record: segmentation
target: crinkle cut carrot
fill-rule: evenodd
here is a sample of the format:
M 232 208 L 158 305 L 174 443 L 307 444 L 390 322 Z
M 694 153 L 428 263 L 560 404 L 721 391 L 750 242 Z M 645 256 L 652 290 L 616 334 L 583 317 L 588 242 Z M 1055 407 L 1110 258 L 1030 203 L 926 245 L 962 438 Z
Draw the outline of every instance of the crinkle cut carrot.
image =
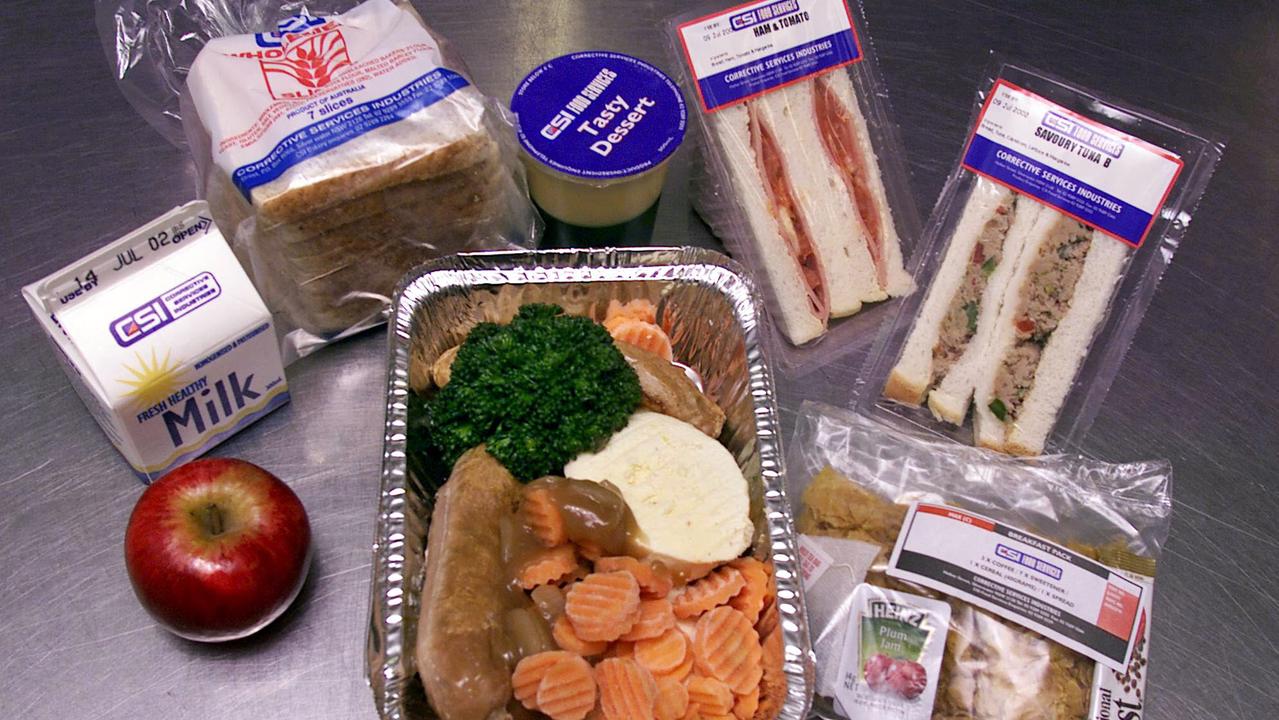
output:
M 670 601 L 664 598 L 657 599 L 641 599 L 640 610 L 638 619 L 629 631 L 620 637 L 623 641 L 638 641 L 658 637 L 675 626 L 675 618 Z
M 669 361 L 673 361 L 673 349 L 669 338 L 663 329 L 655 324 L 629 319 L 620 319 L 607 329 L 615 340 L 629 344 L 660 356 Z
M 608 642 L 596 641 L 592 642 L 583 640 L 578 637 L 566 615 L 560 615 L 555 621 L 552 627 L 552 637 L 561 649 L 585 657 L 600 655 L 608 649 Z
M 734 697 L 728 685 L 714 678 L 695 674 L 688 678 L 686 684 L 690 703 L 698 705 L 703 714 L 722 715 L 730 713 L 734 702 Z
M 761 637 L 765 637 L 774 630 L 778 626 L 780 618 L 775 595 L 771 595 L 765 598 L 765 606 L 755 626 L 757 632 Z
M 752 558 L 740 558 L 731 562 L 730 566 L 739 571 L 744 579 L 745 583 L 741 591 L 731 599 L 728 604 L 744 614 L 752 624 L 757 622 L 763 609 L 769 593 L 769 587 L 771 580 L 767 571 L 761 562 Z
M 685 654 L 684 660 L 675 668 L 667 672 L 658 674 L 659 677 L 667 677 L 684 681 L 692 672 L 695 664 L 695 660 L 690 647 Z
M 762 644 L 763 657 L 761 662 L 763 673 L 760 684 L 759 706 L 756 711 L 754 717 L 759 720 L 773 720 L 780 710 L 786 694 L 786 679 L 784 673 L 784 654 L 781 628 L 776 627 L 764 637 Z
M 536 701 L 538 710 L 553 720 L 583 720 L 596 704 L 596 683 L 591 665 L 582 658 L 574 656 L 560 660 L 545 671 L 537 692 Z
M 611 658 L 601 661 L 595 668 L 601 707 L 607 720 L 654 720 L 657 691 L 656 683 L 650 672 L 629 658 Z
M 577 563 L 576 556 L 572 547 L 567 545 L 562 545 L 540 551 L 533 556 L 519 572 L 518 580 L 521 587 L 527 590 L 533 589 L 539 586 L 559 581 L 576 569 Z
M 513 696 L 525 707 L 531 710 L 537 710 L 537 694 L 542 680 L 548 670 L 558 662 L 563 659 L 575 657 L 572 653 L 560 651 L 546 651 L 522 658 L 518 663 L 512 675 Z
M 748 619 L 740 612 L 730 607 L 722 606 L 709 611 L 698 620 L 693 652 L 698 670 L 727 684 L 734 692 L 745 693 L 759 683 L 762 672 L 761 666 L 762 652 L 759 636 Z
M 550 491 L 543 487 L 535 487 L 525 491 L 520 510 L 525 525 L 542 544 L 548 547 L 553 547 L 567 542 L 566 528 L 560 509 L 555 503 Z
M 656 305 L 647 299 L 639 298 L 623 303 L 617 300 L 610 300 L 605 316 L 605 326 L 612 320 L 621 319 L 631 319 L 656 324 Z
M 578 638 L 587 641 L 613 641 L 629 631 L 638 619 L 640 604 L 639 586 L 633 575 L 625 572 L 610 572 L 606 573 L 592 573 L 570 587 L 566 595 L 565 611 Z
M 671 601 L 677 618 L 688 618 L 699 615 L 727 602 L 741 590 L 745 582 L 740 572 L 734 568 L 725 566 L 690 584 Z
M 656 566 L 648 561 L 644 561 L 628 556 L 608 556 L 596 558 L 595 563 L 596 572 L 626 571 L 634 575 L 639 583 L 643 595 L 651 598 L 666 597 L 669 593 L 673 586 L 669 571 L 663 566 Z
M 680 720 L 687 711 L 689 702 L 687 689 L 681 680 L 670 676 L 655 676 L 658 692 L 655 707 L 656 720 Z
M 752 720 L 759 706 L 760 694 L 760 686 L 757 684 L 750 692 L 736 695 L 732 710 L 732 714 L 739 720 Z
M 637 641 L 634 648 L 634 659 L 655 674 L 669 673 L 678 669 L 689 653 L 687 640 L 684 634 L 676 629 L 670 628 L 658 637 Z

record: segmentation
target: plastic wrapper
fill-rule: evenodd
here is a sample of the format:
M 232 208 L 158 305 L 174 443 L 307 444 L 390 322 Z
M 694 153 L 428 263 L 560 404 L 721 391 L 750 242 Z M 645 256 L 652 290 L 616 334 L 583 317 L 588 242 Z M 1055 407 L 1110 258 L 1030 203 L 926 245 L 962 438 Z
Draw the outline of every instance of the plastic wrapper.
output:
M 502 108 L 472 85 L 462 64 L 408 3 L 388 0 L 296 2 L 169 2 L 117 0 L 99 3 L 99 24 L 112 66 L 127 97 L 151 124 L 176 143 L 188 145 L 196 164 L 198 188 L 277 320 L 287 359 L 299 357 L 328 342 L 383 322 L 393 288 L 408 269 L 425 260 L 460 251 L 531 246 L 539 230 Z
M 850 343 L 869 343 L 891 299 L 910 293 L 915 286 L 908 271 L 919 228 L 900 143 L 860 6 L 840 0 L 801 0 L 797 2 L 715 3 L 696 6 L 666 22 L 672 60 L 694 105 L 695 140 L 700 150 L 693 172 L 694 207 L 733 255 L 751 269 L 767 294 L 774 357 L 789 369 L 805 373 L 847 350 Z
M 788 495 L 795 501 L 810 627 L 818 660 L 816 714 L 824 718 L 1051 719 L 1062 720 L 1124 716 L 1120 711 L 1144 708 L 1154 572 L 1171 518 L 1171 467 L 1163 461 L 1109 464 L 1069 455 L 1019 459 L 988 453 L 917 432 L 899 430 L 848 410 L 806 402 L 789 451 Z M 944 504 L 1059 544 L 1141 584 L 1144 589 L 1129 664 L 1119 670 L 1095 661 L 998 613 L 940 591 L 887 574 L 911 502 Z M 873 601 L 940 605 L 928 613 L 948 617 L 942 642 L 936 632 L 920 652 L 922 666 L 930 652 L 939 654 L 940 668 L 913 675 L 882 658 L 854 667 L 853 677 L 836 671 L 854 629 L 873 627 L 854 622 L 857 594 Z M 879 701 L 841 711 L 833 697 L 851 687 Z M 827 568 L 813 583 L 813 558 Z
M 1076 447 L 1094 419 L 1162 275 L 1182 241 L 1194 211 L 1223 150 L 1222 143 L 1192 129 L 1034 70 L 995 58 L 976 95 L 968 140 L 926 227 L 917 277 L 924 290 L 898 305 L 871 352 L 858 394 L 861 411 L 903 421 L 958 440 L 1021 456 Z

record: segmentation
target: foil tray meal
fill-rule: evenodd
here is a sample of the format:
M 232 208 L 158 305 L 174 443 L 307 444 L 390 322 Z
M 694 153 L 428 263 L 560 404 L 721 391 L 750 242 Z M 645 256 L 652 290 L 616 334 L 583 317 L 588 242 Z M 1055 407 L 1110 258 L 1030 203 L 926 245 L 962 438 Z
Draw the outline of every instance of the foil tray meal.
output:
M 601 318 L 609 300 L 649 299 L 658 306 L 659 320 L 669 331 L 677 358 L 700 373 L 705 391 L 723 407 L 727 417 L 721 438 L 751 483 L 751 513 L 756 527 L 755 552 L 774 559 L 788 689 L 778 720 L 803 720 L 810 706 L 814 674 L 790 507 L 785 496 L 783 458 L 772 377 L 760 345 L 760 296 L 740 266 L 718 253 L 693 247 L 474 253 L 448 257 L 416 269 L 400 284 L 389 321 L 389 365 L 382 476 L 374 547 L 366 670 L 378 713 L 385 720 L 423 720 L 436 718 L 416 673 L 414 654 L 416 626 L 425 568 L 424 555 L 433 491 L 406 470 L 407 404 L 410 391 L 426 387 L 429 369 L 437 356 L 460 342 L 479 321 L 508 321 L 523 303 L 554 302 L 572 313 Z

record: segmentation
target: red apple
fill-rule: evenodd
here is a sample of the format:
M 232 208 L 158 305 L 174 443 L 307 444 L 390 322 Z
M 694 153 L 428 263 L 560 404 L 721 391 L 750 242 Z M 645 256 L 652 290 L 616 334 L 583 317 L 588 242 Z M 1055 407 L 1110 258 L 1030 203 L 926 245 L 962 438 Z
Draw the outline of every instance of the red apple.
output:
M 296 597 L 305 579 L 311 556 L 311 531 L 303 503 L 285 483 L 256 465 L 236 459 L 200 459 L 174 469 L 144 490 L 133 511 L 125 535 L 125 558 L 129 576 L 140 602 L 156 620 L 175 634 L 192 640 L 217 641 L 244 637 L 264 627 L 281 614 Z

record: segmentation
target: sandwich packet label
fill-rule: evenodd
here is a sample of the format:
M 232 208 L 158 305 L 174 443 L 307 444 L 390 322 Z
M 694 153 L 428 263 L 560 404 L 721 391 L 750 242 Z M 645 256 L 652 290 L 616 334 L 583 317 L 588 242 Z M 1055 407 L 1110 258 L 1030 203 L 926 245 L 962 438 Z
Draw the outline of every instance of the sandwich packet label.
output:
M 1168 151 L 1084 117 L 1000 78 L 985 101 L 963 159 L 963 167 L 1033 198 L 1136 247 L 1144 240 L 1183 166 L 1182 160 Z
M 948 633 L 951 609 L 946 602 L 886 589 L 863 583 L 854 590 L 840 664 L 841 681 L 835 690 L 835 698 L 844 716 L 853 720 L 930 720 Z
M 567 55 L 544 63 L 528 74 L 514 92 L 510 107 L 519 118 L 517 133 L 522 147 L 528 154 L 546 166 L 575 177 L 606 180 L 642 173 L 664 162 L 681 144 L 687 125 L 687 110 L 682 93 L 672 79 L 651 64 L 619 52 L 589 51 Z
M 23 289 L 24 296 L 56 349 L 70 381 L 101 427 L 143 480 L 148 482 L 202 453 L 290 399 L 270 314 L 209 215 L 207 205 L 201 201 L 181 206 L 91 255 Z
M 859 60 L 862 56 L 848 7 L 842 0 L 773 0 L 745 4 L 685 23 L 678 27 L 679 39 L 694 79 L 702 107 L 708 112 L 740 102 L 770 90 Z
M 1119 572 L 1059 545 L 1017 529 L 953 507 L 915 502 L 911 505 L 893 551 L 887 574 L 955 596 L 1032 630 L 1113 669 L 1123 669 L 1130 661 L 1138 635 L 1141 604 L 1148 588 Z
M 212 157 L 247 198 L 255 187 L 273 181 L 300 162 L 411 115 L 470 85 L 463 76 L 445 67 L 439 46 L 411 13 L 387 0 L 370 0 L 341 15 L 317 18 L 304 13 L 282 20 L 273 32 L 212 38 L 193 64 L 187 83 L 193 101 L 212 138 Z

